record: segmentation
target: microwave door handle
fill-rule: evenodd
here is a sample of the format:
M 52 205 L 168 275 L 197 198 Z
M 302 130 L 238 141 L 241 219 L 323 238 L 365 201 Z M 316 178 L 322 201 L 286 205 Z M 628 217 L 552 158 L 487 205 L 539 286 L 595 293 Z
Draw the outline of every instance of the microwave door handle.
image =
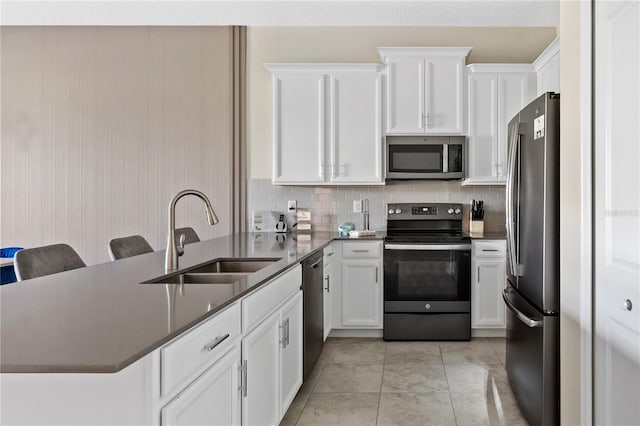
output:
M 448 144 L 443 144 L 443 154 L 442 156 L 443 160 L 442 169 L 443 173 L 448 173 L 448 162 L 449 164 L 448 157 Z
M 513 206 L 515 170 L 515 165 L 517 157 L 517 151 L 519 143 L 519 125 L 515 124 L 509 152 L 506 188 L 506 225 L 508 261 L 511 275 L 517 276 L 515 249 L 514 226 Z

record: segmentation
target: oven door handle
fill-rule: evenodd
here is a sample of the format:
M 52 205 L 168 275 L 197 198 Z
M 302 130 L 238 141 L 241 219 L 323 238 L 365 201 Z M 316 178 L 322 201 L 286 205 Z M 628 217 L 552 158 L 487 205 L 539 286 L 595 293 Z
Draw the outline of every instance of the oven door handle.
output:
M 471 251 L 471 244 L 385 244 L 384 247 L 385 250 L 403 250 L 426 251 Z

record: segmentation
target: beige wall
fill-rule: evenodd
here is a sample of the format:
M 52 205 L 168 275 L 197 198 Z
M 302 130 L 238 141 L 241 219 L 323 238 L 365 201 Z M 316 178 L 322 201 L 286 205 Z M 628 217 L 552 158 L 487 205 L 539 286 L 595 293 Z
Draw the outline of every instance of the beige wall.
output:
M 231 107 L 231 29 L 227 27 L 2 27 L 1 109 L 1 206 L 0 245 L 35 246 L 60 242 L 70 243 L 88 264 L 108 261 L 107 244 L 111 238 L 141 233 L 157 251 L 166 245 L 167 206 L 172 196 L 182 188 L 197 188 L 209 195 L 220 218 L 220 224 L 210 228 L 199 200 L 186 199 L 178 206 L 177 225 L 192 225 L 203 239 L 230 233 Z
M 560 5 L 560 25 L 559 29 L 561 56 L 560 62 L 561 72 L 560 80 L 561 104 L 561 192 L 560 196 L 561 216 L 561 318 L 561 424 L 566 425 L 582 425 L 581 416 L 581 332 L 580 318 L 582 281 L 581 272 L 581 247 L 584 242 L 584 237 L 581 233 L 581 177 L 582 173 L 580 160 L 581 144 L 580 113 L 581 102 L 580 95 L 580 3 L 576 1 L 563 1 Z
M 557 35 L 556 28 L 544 27 L 500 28 L 466 27 L 270 27 L 249 27 L 248 32 L 248 60 L 247 64 L 248 92 L 248 128 L 249 178 L 271 178 L 271 131 L 271 86 L 270 73 L 264 68 L 263 63 L 305 62 L 380 62 L 377 46 L 460 46 L 473 47 L 468 63 L 512 62 L 519 63 L 531 63 Z

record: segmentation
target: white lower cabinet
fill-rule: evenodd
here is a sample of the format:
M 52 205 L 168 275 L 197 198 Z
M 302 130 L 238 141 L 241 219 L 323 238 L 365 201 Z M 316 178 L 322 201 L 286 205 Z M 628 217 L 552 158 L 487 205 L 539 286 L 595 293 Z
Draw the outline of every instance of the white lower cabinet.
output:
M 323 307 L 324 312 L 323 337 L 325 341 L 334 327 L 339 329 L 340 323 L 335 321 L 339 314 L 340 304 L 341 258 L 341 242 L 337 241 L 332 243 L 324 249 L 324 258 L 323 262 L 324 266 L 323 275 L 324 282 L 323 283 L 324 288 Z
M 472 246 L 472 328 L 506 328 L 505 305 L 502 298 L 502 293 L 506 283 L 506 245 L 504 239 L 494 241 L 473 241 Z
M 302 384 L 302 292 L 299 291 L 279 309 L 264 320 L 254 329 L 245 335 L 242 341 L 243 378 L 242 391 L 242 425 L 269 425 L 278 424 Z
M 342 263 L 341 314 L 341 324 L 343 328 L 382 328 L 382 267 L 380 259 L 372 260 L 358 260 L 344 259 Z
M 260 325 L 246 336 L 242 341 L 243 367 L 245 369 L 243 379 L 243 388 L 242 409 L 242 425 L 271 425 L 279 423 L 280 399 L 279 387 L 280 367 L 279 359 L 281 331 L 279 313 L 275 313 L 269 317 Z
M 240 351 L 239 345 L 235 347 L 223 356 L 199 378 L 171 401 L 161 411 L 161 425 L 166 426 L 199 425 L 217 425 L 224 426 L 240 424 L 240 414 L 239 373 Z

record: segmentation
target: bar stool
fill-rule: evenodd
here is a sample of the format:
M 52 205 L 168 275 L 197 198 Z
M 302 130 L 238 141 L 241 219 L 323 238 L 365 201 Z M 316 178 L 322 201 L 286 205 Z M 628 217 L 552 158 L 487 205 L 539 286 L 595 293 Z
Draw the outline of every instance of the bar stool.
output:
M 16 253 L 14 259 L 14 267 L 17 280 L 21 281 L 84 267 L 86 267 L 86 265 L 75 250 L 70 246 L 66 244 L 55 244 L 46 246 L 21 250 Z
M 113 239 L 109 242 L 108 249 L 111 260 L 113 261 L 125 258 L 153 252 L 153 249 L 144 237 L 137 235 L 136 235 Z

